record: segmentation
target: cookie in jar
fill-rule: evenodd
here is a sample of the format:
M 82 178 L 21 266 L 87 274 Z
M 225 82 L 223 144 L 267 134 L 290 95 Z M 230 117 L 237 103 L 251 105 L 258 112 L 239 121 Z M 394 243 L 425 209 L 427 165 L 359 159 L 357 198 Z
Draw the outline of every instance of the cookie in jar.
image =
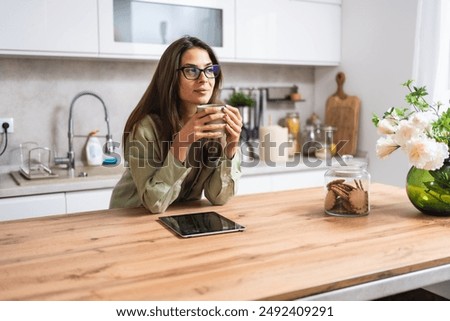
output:
M 367 164 L 364 162 L 356 162 L 351 155 L 344 155 L 341 160 L 335 162 L 331 168 L 326 171 L 325 176 L 324 188 L 325 192 L 324 203 L 324 210 L 326 214 L 337 216 L 342 216 L 355 217 L 368 215 L 370 211 L 370 200 L 369 196 L 370 182 L 370 174 L 366 171 Z

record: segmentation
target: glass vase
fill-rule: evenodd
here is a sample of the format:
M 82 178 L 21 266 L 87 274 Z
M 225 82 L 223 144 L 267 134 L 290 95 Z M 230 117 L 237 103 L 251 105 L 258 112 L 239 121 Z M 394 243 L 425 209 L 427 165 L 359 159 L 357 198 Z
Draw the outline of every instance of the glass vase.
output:
M 420 211 L 425 214 L 437 216 L 450 216 L 450 161 L 448 158 L 439 170 L 430 171 L 417 168 L 413 166 L 409 171 L 407 175 L 406 189 L 408 197 L 413 205 Z

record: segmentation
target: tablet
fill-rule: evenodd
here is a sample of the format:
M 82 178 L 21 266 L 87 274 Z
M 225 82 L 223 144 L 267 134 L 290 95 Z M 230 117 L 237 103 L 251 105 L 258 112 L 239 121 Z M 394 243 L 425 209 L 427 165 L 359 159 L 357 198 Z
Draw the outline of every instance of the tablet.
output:
M 194 237 L 217 234 L 243 231 L 245 227 L 215 212 L 208 212 L 194 213 L 160 217 L 159 220 L 166 226 L 180 236 L 184 238 Z

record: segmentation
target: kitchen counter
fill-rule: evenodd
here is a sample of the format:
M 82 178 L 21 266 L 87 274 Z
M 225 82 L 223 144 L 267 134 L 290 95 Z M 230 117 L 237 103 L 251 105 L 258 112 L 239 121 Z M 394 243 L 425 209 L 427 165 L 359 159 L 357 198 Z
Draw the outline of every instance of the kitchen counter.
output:
M 23 177 L 18 170 L 13 170 L 9 172 L 0 173 L 0 198 L 56 193 L 106 188 L 113 188 L 119 180 L 124 170 L 123 166 L 111 167 L 86 167 L 80 166 L 76 168 L 72 177 L 67 169 L 58 169 L 54 171 L 59 175 L 55 178 L 35 179 L 29 180 Z M 78 177 L 80 172 L 88 173 L 87 177 Z
M 205 200 L 173 205 L 162 215 L 151 215 L 143 208 L 108 210 L 0 223 L 0 285 L 0 300 L 280 300 L 305 299 L 361 300 L 372 299 L 450 279 L 450 249 L 444 241 L 450 236 L 450 218 L 440 218 L 423 215 L 410 204 L 403 188 L 377 184 L 371 184 L 371 213 L 367 216 L 352 218 L 326 216 L 323 212 L 323 188 L 314 188 L 234 197 L 225 206 L 212 206 Z M 247 227 L 246 231 L 188 239 L 179 238 L 159 223 L 158 216 L 214 210 Z
M 72 178 L 66 169 L 59 169 L 55 171 L 59 174 L 58 178 L 28 180 L 21 176 L 17 169 L 0 169 L 0 198 L 55 193 L 107 188 L 113 188 L 119 180 L 122 175 L 124 170 L 124 166 L 108 167 L 97 167 L 77 166 Z M 326 166 L 325 162 L 312 158 L 307 163 L 297 155 L 295 158 L 285 163 L 268 164 L 258 161 L 242 161 L 242 169 L 243 177 L 248 177 L 286 173 L 312 172 L 317 170 L 326 171 Z M 77 177 L 80 172 L 88 173 L 88 177 Z M 357 157 L 356 160 L 365 160 L 365 157 Z

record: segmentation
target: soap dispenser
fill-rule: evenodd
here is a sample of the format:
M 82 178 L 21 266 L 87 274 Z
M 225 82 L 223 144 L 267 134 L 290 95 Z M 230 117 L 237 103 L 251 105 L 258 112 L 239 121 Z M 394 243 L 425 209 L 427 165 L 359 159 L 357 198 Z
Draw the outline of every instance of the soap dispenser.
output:
M 86 145 L 86 152 L 87 162 L 89 166 L 98 166 L 102 165 L 103 161 L 103 155 L 102 146 L 100 142 L 100 141 L 96 135 L 98 131 L 98 130 L 89 133 L 88 138 Z

